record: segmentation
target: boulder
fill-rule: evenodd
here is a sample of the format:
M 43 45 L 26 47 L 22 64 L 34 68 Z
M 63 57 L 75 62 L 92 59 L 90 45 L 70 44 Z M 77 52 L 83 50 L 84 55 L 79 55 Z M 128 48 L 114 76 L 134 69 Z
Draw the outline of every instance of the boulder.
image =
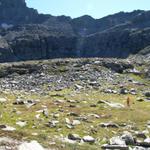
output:
M 120 137 L 118 136 L 116 137 L 112 137 L 110 140 L 110 145 L 126 145 L 125 141 Z
M 4 124 L 2 128 L 2 125 L 0 125 L 1 127 L 0 126 L 1 130 L 6 131 L 15 131 L 16 129 L 16 128 L 9 126 L 5 125 Z
M 72 123 L 73 126 L 80 125 L 82 123 L 78 120 L 73 120 Z
M 46 125 L 47 127 L 54 128 L 58 125 L 59 121 L 56 120 L 53 120 L 49 121 Z
M 20 121 L 16 122 L 17 125 L 21 127 L 22 127 L 26 126 L 27 122 L 23 121 Z
M 89 136 L 84 136 L 83 139 L 84 142 L 90 143 L 94 143 L 95 141 L 95 139 L 91 136 L 87 135 Z
M 150 148 L 150 138 L 147 138 L 143 141 L 137 141 L 136 145 L 137 143 L 137 146 L 140 146 L 146 148 Z
M 30 143 L 26 142 L 25 142 L 18 146 L 18 150 L 46 150 L 36 141 L 31 141 Z
M 43 111 L 43 115 L 47 118 L 49 117 L 49 114 L 48 109 L 44 109 Z
M 137 146 L 132 149 L 134 150 L 149 150 L 146 148 Z
M 145 94 L 144 94 L 146 97 L 150 97 L 150 92 L 145 92 Z
M 100 103 L 104 104 L 103 103 L 113 108 L 115 108 L 120 109 L 126 107 L 124 105 L 119 103 L 115 103 L 103 100 L 101 100 L 97 102 L 99 103 L 97 104 L 102 104 Z
M 100 123 L 100 125 L 98 126 L 105 128 L 105 127 L 108 128 L 119 128 L 119 125 L 115 123 L 111 122 L 107 122 L 109 123 Z
M 123 87 L 120 91 L 120 94 L 128 94 L 128 90 L 124 88 Z
M 125 132 L 124 133 L 121 137 L 121 139 L 125 141 L 126 145 L 134 145 L 135 143 L 135 141 L 131 133 L 127 131 Z
M 68 134 L 68 139 L 73 140 L 75 140 L 80 141 L 81 139 L 81 137 L 77 134 Z
M 0 98 L 0 103 L 4 103 L 7 102 L 7 99 L 3 98 Z

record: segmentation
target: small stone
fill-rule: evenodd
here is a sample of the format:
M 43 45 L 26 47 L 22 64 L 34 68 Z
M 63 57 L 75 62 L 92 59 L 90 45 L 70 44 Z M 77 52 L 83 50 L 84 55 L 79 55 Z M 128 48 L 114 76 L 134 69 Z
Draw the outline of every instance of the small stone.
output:
M 150 138 L 147 138 L 143 141 L 150 144 Z
M 24 105 L 25 103 L 25 101 L 21 99 L 16 99 L 16 101 L 12 103 L 15 105 Z
M 81 137 L 77 134 L 68 134 L 68 139 L 73 140 L 81 140 Z
M 53 114 L 54 119 L 55 118 L 59 118 L 60 116 L 60 114 Z
M 25 125 L 28 124 L 24 121 L 19 121 L 15 123 L 21 127 L 27 126 Z
M 1 124 L 0 127 L 0 129 L 6 128 L 8 126 Z
M 32 100 L 28 100 L 24 102 L 26 103 L 25 104 L 27 108 L 29 108 L 37 104 L 38 100 L 36 101 Z
M 135 68 L 134 68 L 130 70 L 129 69 L 129 73 L 132 73 L 136 75 L 140 75 L 142 73 L 140 71 Z
M 139 102 L 143 102 L 145 100 L 142 98 L 137 98 L 136 100 Z
M 32 133 L 33 136 L 37 136 L 39 134 L 37 133 Z
M 103 91 L 106 93 L 113 93 L 113 91 L 111 89 L 107 89 Z
M 127 89 L 123 88 L 120 90 L 120 94 L 128 94 L 128 93 Z
M 114 128 L 119 128 L 119 124 L 118 126 L 117 124 L 110 122 L 106 123 L 101 123 L 100 125 L 101 127 Z
M 71 124 L 71 121 L 67 118 L 65 118 L 65 122 L 68 124 Z
M 69 138 L 63 138 L 62 136 L 61 141 L 65 143 L 75 144 L 77 141 L 68 139 Z M 63 146 L 60 147 L 65 148 L 64 144 Z
M 68 124 L 65 126 L 69 129 L 73 129 L 75 127 L 73 126 Z
M 80 125 L 82 123 L 78 120 L 73 120 L 72 124 L 73 126 Z
M 81 90 L 83 87 L 77 84 L 75 84 L 75 89 L 77 90 Z
M 149 122 L 148 120 L 147 125 L 150 125 L 150 121 Z
M 97 105 L 95 104 L 91 104 L 90 107 L 97 107 Z
M 7 99 L 3 98 L 0 98 L 0 103 L 4 103 L 7 102 Z
M 1 129 L 4 131 L 13 131 L 17 130 L 13 127 L 7 126 L 4 128 Z
M 78 114 L 74 112 L 71 112 L 66 115 L 71 116 L 73 116 L 78 117 L 79 115 Z
M 99 115 L 95 114 L 91 114 L 88 116 L 91 116 L 97 119 L 101 118 L 100 117 Z
M 79 101 L 75 100 L 67 100 L 67 102 L 72 103 L 79 103 Z
M 148 97 L 150 97 L 150 92 L 145 92 L 145 96 Z
M 60 121 L 54 120 L 50 121 L 46 124 L 46 125 L 51 128 L 55 128 L 59 122 Z
M 74 108 L 77 106 L 73 104 L 71 104 L 67 107 Z
M 120 109 L 126 107 L 122 104 L 118 103 L 113 103 L 108 101 L 102 100 L 101 100 L 97 103 L 100 104 L 102 103 L 107 105 L 113 108 L 115 108 Z
M 83 139 L 84 142 L 93 143 L 95 142 L 95 139 L 91 136 L 87 135 L 89 136 L 84 136 Z
M 49 115 L 48 109 L 44 109 L 43 112 L 43 114 L 47 119 Z
M 36 114 L 38 115 L 35 115 L 36 119 L 40 119 L 40 114 Z
M 23 113 L 21 111 L 17 111 L 16 113 L 17 115 L 21 115 Z
M 110 145 L 126 145 L 125 141 L 120 137 L 118 136 L 116 137 L 112 137 L 110 140 Z
M 148 138 L 143 141 L 137 141 L 137 146 L 146 147 L 150 147 L 150 139 Z

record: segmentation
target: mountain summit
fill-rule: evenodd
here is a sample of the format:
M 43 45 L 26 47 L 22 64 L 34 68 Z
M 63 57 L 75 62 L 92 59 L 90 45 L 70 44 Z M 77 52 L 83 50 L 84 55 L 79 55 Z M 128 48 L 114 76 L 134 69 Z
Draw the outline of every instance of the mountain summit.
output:
M 36 10 L 32 8 L 28 8 L 26 5 L 26 4 L 25 0 L 0 0 L 0 21 L 1 23 L 14 24 L 32 23 L 40 23 L 46 19 L 44 18 L 47 18 L 45 14 L 45 16 L 43 15 L 39 15 L 37 11 L 38 10 Z
M 95 19 L 90 16 L 86 15 L 78 18 L 72 19 L 67 16 L 56 16 L 40 14 L 35 9 L 27 7 L 25 0 L 0 0 L 0 62 L 13 61 L 27 60 L 38 59 L 61 58 L 68 57 L 110 57 L 125 58 L 132 54 L 137 54 L 146 49 L 146 54 L 149 53 L 150 41 L 150 11 L 137 10 L 129 13 L 123 12 L 116 13 L 116 14 L 107 16 L 100 19 Z M 142 54 L 145 54 L 143 51 Z

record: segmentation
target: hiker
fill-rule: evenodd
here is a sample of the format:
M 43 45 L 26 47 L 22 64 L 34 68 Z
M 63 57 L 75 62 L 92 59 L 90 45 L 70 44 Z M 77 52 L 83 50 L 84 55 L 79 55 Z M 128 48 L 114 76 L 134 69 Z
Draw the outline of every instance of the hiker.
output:
M 126 104 L 127 102 L 127 107 L 130 107 L 131 103 L 131 100 L 129 96 L 127 98 Z

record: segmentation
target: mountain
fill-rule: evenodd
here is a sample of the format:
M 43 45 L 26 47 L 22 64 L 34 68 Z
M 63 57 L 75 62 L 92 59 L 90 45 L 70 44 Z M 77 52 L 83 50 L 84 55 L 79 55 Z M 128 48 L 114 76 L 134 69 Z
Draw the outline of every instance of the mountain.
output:
M 5 23 L 10 24 L 16 25 L 14 24 L 32 23 L 41 23 L 47 19 L 48 19 L 50 15 L 46 15 L 38 14 L 37 10 L 36 10 L 32 8 L 28 8 L 26 5 L 26 4 L 25 0 L 0 0 L 0 22 L 1 24 Z
M 102 19 L 95 19 L 90 16 L 86 15 L 78 18 L 73 19 L 67 16 L 54 16 L 50 15 L 40 14 L 35 9 L 27 7 L 25 0 L 0 0 L 0 62 L 12 61 L 16 61 L 38 59 L 60 58 L 71 57 L 108 57 L 125 58 L 132 54 L 137 54 L 148 55 L 150 51 L 148 51 L 150 44 L 150 11 L 137 10 L 132 12 L 121 12 L 101 18 Z

